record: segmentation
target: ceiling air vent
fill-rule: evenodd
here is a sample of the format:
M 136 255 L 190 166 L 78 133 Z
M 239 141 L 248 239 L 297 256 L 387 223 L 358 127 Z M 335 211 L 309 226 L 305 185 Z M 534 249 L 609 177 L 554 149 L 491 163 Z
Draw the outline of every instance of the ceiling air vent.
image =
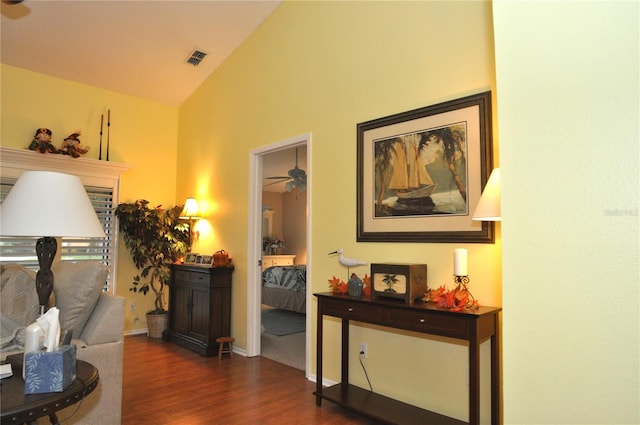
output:
M 199 65 L 202 61 L 207 55 L 207 53 L 201 50 L 195 49 L 194 49 L 190 55 L 186 60 L 186 62 L 195 66 Z

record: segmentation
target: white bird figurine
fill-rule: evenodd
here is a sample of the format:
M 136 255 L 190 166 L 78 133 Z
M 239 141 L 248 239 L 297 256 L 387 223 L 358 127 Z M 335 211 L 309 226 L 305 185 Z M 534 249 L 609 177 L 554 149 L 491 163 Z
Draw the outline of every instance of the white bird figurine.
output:
M 350 268 L 369 264 L 368 263 L 354 258 L 350 258 L 344 257 L 343 253 L 343 249 L 337 249 L 336 251 L 329 253 L 329 255 L 338 254 L 339 254 L 339 263 L 344 266 L 348 268 L 348 273 L 350 276 Z

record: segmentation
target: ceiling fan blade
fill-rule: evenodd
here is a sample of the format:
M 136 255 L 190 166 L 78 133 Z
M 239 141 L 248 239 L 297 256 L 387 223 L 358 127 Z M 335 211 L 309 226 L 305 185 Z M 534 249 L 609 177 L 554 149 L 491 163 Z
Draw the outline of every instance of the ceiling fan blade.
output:
M 265 177 L 265 179 L 279 179 L 283 180 L 291 178 L 290 176 L 272 176 L 270 177 Z
M 287 182 L 289 180 L 293 180 L 289 178 L 286 179 L 283 179 L 279 181 L 278 181 L 263 185 L 263 187 L 271 186 L 274 185 Z

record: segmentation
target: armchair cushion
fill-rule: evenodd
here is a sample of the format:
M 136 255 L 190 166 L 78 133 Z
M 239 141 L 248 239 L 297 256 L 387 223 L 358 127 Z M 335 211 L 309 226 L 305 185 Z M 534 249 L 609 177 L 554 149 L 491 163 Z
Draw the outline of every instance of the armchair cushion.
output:
M 40 307 L 36 290 L 36 272 L 18 264 L 2 264 L 0 271 L 0 290 L 2 293 L 2 298 L 0 298 L 0 312 L 7 317 L 23 326 L 29 325 L 35 321 L 40 311 Z
M 111 295 L 105 292 L 102 292 L 92 314 L 78 338 L 89 345 L 122 341 L 124 332 L 124 298 Z
M 52 269 L 54 276 L 54 289 L 56 305 L 60 311 L 60 324 L 61 330 L 70 329 L 77 336 L 81 335 L 86 324 L 99 298 L 107 279 L 108 268 L 105 264 L 98 262 L 77 262 L 64 261 L 53 264 Z
M 0 266 L 0 290 L 2 295 L 0 298 L 0 323 L 2 331 L 1 344 L 1 348 L 8 348 L 14 345 L 23 346 L 24 342 L 24 328 L 31 323 L 35 321 L 39 313 L 39 302 L 37 294 L 35 290 L 35 272 L 17 264 L 7 264 Z

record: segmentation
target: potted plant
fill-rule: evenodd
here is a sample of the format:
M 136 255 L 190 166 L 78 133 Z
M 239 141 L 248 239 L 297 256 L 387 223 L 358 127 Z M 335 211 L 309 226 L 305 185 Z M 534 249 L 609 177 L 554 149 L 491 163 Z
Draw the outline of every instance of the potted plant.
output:
M 150 209 L 148 200 L 141 199 L 131 203 L 120 203 L 115 212 L 126 246 L 129 250 L 136 268 L 140 271 L 133 279 L 130 291 L 146 294 L 151 290 L 155 296 L 154 309 L 147 312 L 147 322 L 150 337 L 160 338 L 168 322 L 168 312 L 165 306 L 165 292 L 170 280 L 170 264 L 180 259 L 185 253 L 189 237 L 188 222 L 179 219 L 183 206 L 177 206 L 167 209 L 163 209 L 159 206 Z M 154 324 L 160 320 L 160 325 Z

